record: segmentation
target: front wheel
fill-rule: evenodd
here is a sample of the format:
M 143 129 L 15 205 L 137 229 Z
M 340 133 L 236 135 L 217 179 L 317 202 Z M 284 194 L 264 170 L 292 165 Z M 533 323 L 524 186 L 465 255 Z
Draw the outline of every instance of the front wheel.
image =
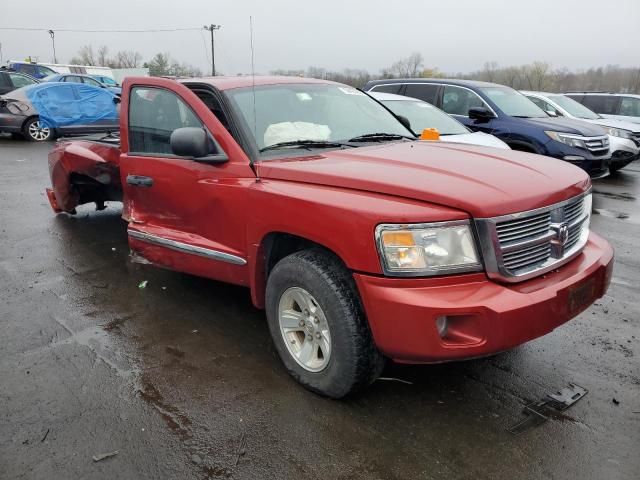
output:
M 384 359 L 374 344 L 352 276 L 335 256 L 325 251 L 313 249 L 294 253 L 277 263 L 268 278 L 266 293 L 266 310 L 270 331 L 278 353 L 289 373 L 307 389 L 332 398 L 340 398 L 367 386 L 380 375 Z
M 23 128 L 23 134 L 24 138 L 30 141 L 37 142 L 49 141 L 53 137 L 53 133 L 51 128 L 47 126 L 37 118 L 33 118 L 28 120 L 25 124 Z

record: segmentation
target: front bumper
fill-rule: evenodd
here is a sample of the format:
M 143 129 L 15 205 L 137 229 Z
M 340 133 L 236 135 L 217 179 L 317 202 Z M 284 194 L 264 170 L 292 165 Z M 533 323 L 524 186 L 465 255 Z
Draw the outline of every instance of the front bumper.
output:
M 579 256 L 557 270 L 540 277 L 516 284 L 503 285 L 489 280 L 484 274 L 460 275 L 430 279 L 401 279 L 354 274 L 376 344 L 384 354 L 399 362 L 412 363 L 432 363 L 485 356 L 509 349 L 546 334 L 576 316 L 604 294 L 610 282 L 613 265 L 613 251 L 608 242 L 592 232 L 585 247 Z M 436 320 L 440 317 L 448 317 L 448 330 L 443 336 L 439 333 Z
M 13 133 L 21 133 L 23 124 L 27 117 L 21 115 L 17 115 L 9 113 L 0 113 L 0 132 Z
M 612 136 L 610 136 L 610 148 L 612 153 L 611 166 L 616 169 L 620 169 L 640 157 L 640 149 L 633 140 Z

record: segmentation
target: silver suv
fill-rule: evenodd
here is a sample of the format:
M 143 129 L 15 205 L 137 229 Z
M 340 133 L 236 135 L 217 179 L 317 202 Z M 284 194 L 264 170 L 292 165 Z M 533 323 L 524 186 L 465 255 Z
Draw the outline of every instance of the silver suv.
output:
M 629 121 L 636 123 L 640 123 L 640 95 L 634 94 L 622 94 L 598 92 L 570 92 L 565 95 L 581 103 L 591 110 L 601 115 L 606 118 L 614 118 Z

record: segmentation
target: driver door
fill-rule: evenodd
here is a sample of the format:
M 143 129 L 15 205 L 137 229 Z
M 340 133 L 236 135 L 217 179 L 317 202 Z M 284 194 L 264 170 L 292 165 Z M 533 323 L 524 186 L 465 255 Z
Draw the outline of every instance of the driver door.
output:
M 120 161 L 121 182 L 124 190 L 123 216 L 129 223 L 128 234 L 131 250 L 146 261 L 176 270 L 220 280 L 245 285 L 248 279 L 246 233 L 247 195 L 245 190 L 256 181 L 249 160 L 231 136 L 199 98 L 185 86 L 166 79 L 145 79 L 142 85 L 130 84 L 126 86 L 122 114 L 122 153 Z M 182 157 L 174 154 L 171 147 L 171 135 L 175 130 L 184 127 L 204 128 L 216 149 L 215 161 Z M 227 160 L 220 164 L 222 156 Z

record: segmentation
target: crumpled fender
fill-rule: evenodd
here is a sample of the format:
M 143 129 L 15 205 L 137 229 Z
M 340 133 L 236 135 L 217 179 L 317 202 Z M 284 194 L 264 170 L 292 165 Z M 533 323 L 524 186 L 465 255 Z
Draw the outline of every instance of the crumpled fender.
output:
M 52 189 L 47 189 L 47 195 L 53 208 L 57 213 L 62 211 L 74 214 L 75 209 L 80 203 L 80 196 L 77 190 L 73 188 L 71 181 L 71 174 L 77 174 L 87 177 L 103 185 L 121 189 L 119 169 L 120 149 L 116 146 L 102 144 L 95 141 L 59 141 L 49 154 L 48 159 Z

